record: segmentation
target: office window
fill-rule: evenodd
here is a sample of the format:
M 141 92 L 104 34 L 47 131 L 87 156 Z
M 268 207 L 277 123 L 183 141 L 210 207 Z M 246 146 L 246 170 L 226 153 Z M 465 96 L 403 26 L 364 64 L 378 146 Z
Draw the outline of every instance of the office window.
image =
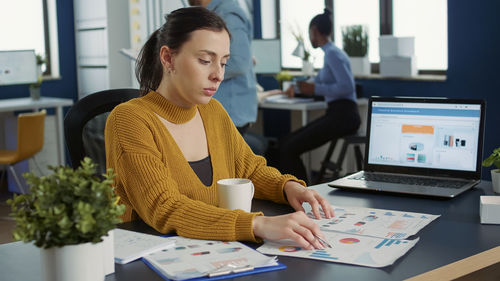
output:
M 369 40 L 368 45 L 369 43 L 368 55 L 370 61 L 379 61 L 379 55 L 378 40 L 380 27 L 379 5 L 379 1 L 369 0 L 334 0 L 334 27 L 335 31 L 334 36 L 334 40 L 337 46 L 342 49 L 343 48 L 342 35 L 342 28 L 351 25 L 362 25 L 368 30 Z
M 39 54 L 48 59 L 43 70 L 45 75 L 59 76 L 58 69 L 57 46 L 57 31 L 57 27 L 55 17 L 55 8 L 56 0 L 19 0 L 17 1 L 2 1 L 0 4 L 0 27 L 2 39 L 0 41 L 0 50 L 19 50 L 34 49 L 36 54 Z M 50 39 L 49 34 L 56 37 Z
M 448 66 L 447 41 L 447 0 L 421 0 L 417 1 L 399 0 L 393 0 L 393 34 L 396 36 L 415 36 L 415 52 L 417 64 L 417 68 L 423 70 L 446 70 Z
M 304 39 L 305 47 L 311 54 L 311 59 L 314 63 L 315 68 L 321 68 L 323 65 L 323 51 L 319 48 L 313 49 L 310 43 L 309 36 L 309 23 L 314 16 L 323 12 L 325 7 L 325 0 L 310 0 L 306 1 L 286 0 L 281 0 L 279 5 L 280 17 L 281 60 L 283 68 L 302 68 L 302 60 L 298 57 L 293 56 L 292 54 L 297 45 L 297 41 L 294 37 L 291 30 L 292 29 L 301 33 Z
M 415 55 L 419 73 L 440 73 L 446 70 L 448 66 L 447 27 L 447 0 L 421 0 L 417 1 L 399 0 L 334 0 L 334 38 L 336 45 L 342 48 L 342 39 L 341 30 L 344 25 L 362 24 L 368 27 L 369 37 L 369 59 L 371 63 L 379 64 L 380 59 L 378 38 L 380 34 L 384 34 L 404 37 L 409 36 L 415 37 Z

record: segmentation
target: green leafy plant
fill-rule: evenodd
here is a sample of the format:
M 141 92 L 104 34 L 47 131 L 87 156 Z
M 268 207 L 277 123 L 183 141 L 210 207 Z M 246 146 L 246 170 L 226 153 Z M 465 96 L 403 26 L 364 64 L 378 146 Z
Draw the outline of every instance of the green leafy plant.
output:
M 353 25 L 349 26 L 345 26 L 342 28 L 343 46 L 344 51 L 351 57 L 362 57 L 366 56 L 368 49 L 369 44 L 368 41 L 368 34 L 365 28 L 361 25 Z
M 288 81 L 292 80 L 293 76 L 289 73 L 291 72 L 285 70 L 280 72 L 275 75 L 275 79 L 279 82 Z
M 37 82 L 30 84 L 29 87 L 33 89 L 38 88 L 40 88 L 43 81 L 42 72 L 42 66 L 47 62 L 46 57 L 40 54 L 36 54 L 36 62 L 38 69 L 39 73 L 37 78 Z
M 495 149 L 494 149 L 492 154 L 483 161 L 482 164 L 483 166 L 488 167 L 492 165 L 495 165 L 497 169 L 500 169 L 500 147 Z
M 81 167 L 74 169 L 63 166 L 54 167 L 48 166 L 54 172 L 47 176 L 38 177 L 31 173 L 23 174 L 31 188 L 30 193 L 18 195 L 7 201 L 12 210 L 11 215 L 16 219 L 16 227 L 13 232 L 14 239 L 26 242 L 34 241 L 35 245 L 42 248 L 59 247 L 67 245 L 72 245 L 90 242 L 95 243 L 102 241 L 101 237 L 105 235 L 121 221 L 120 217 L 125 210 L 125 206 L 118 203 L 119 198 L 114 192 L 112 187 L 114 175 L 112 169 L 108 169 L 102 179 L 95 175 L 96 165 L 87 156 L 81 163 Z
M 43 81 L 43 79 L 41 75 L 40 74 L 37 78 L 37 82 L 33 83 L 32 83 L 28 86 L 33 89 L 38 88 L 40 88 Z

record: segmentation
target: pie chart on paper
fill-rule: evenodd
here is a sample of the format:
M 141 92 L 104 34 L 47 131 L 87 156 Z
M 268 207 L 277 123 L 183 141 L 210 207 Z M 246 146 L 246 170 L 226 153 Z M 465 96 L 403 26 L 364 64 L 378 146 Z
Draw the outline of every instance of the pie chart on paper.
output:
M 345 244 L 355 244 L 359 242 L 360 242 L 360 240 L 355 238 L 344 238 L 338 241 Z
M 292 246 L 282 246 L 278 248 L 280 249 L 279 250 L 283 252 L 296 252 L 301 250 L 301 248 L 300 247 Z

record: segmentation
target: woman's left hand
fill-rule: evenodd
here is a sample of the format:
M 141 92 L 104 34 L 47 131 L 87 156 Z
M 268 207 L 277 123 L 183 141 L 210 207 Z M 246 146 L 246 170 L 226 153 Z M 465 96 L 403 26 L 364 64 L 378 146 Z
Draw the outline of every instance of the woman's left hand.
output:
M 288 181 L 283 188 L 289 203 L 297 211 L 301 211 L 306 212 L 302 206 L 303 203 L 306 202 L 310 204 L 314 215 L 317 219 L 321 218 L 319 207 L 321 206 L 322 209 L 326 218 L 331 218 L 335 215 L 332 207 L 330 203 L 324 198 L 318 194 L 315 190 L 308 189 L 301 185 L 297 182 L 293 181 Z

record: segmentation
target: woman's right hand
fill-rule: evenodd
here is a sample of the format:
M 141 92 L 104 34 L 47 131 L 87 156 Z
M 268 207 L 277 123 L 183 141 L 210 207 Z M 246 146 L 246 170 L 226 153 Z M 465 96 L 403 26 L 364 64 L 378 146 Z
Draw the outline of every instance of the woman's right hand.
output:
M 318 225 L 311 220 L 303 211 L 298 211 L 293 213 L 279 216 L 268 217 L 266 216 L 256 216 L 253 221 L 253 227 L 254 235 L 266 240 L 275 240 L 289 239 L 294 241 L 299 244 L 302 248 L 310 250 L 315 249 L 320 249 L 324 248 L 320 241 L 314 235 L 325 238 Z

